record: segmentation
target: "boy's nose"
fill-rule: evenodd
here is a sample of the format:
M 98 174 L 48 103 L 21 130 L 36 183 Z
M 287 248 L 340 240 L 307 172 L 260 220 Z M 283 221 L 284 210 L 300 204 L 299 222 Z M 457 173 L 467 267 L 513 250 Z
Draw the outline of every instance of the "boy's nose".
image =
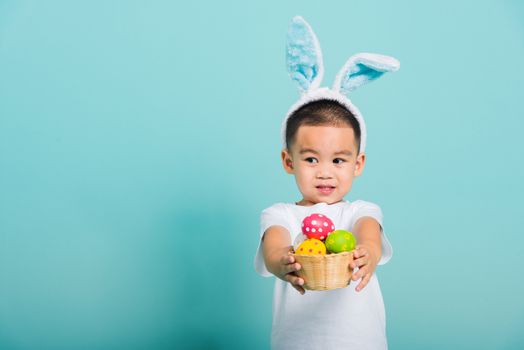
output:
M 326 169 L 319 169 L 316 175 L 317 178 L 320 179 L 331 179 L 332 177 L 331 173 Z

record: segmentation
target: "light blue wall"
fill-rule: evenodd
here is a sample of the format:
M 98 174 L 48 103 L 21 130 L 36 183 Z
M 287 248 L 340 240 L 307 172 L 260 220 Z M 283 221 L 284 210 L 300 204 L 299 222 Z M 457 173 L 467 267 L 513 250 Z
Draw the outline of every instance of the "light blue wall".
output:
M 364 199 L 380 203 L 385 215 L 385 228 L 396 251 L 392 261 L 378 270 L 386 305 L 389 341 L 391 349 L 520 349 L 524 347 L 524 283 L 522 277 L 523 155 L 524 7 L 519 1 L 258 1 L 188 2 L 156 1 L 29 2 L 0 0 L 0 349 L 268 349 L 271 318 L 272 280 L 256 276 L 251 264 L 257 243 L 259 211 L 277 201 L 293 201 L 299 197 L 292 178 L 282 172 L 279 162 L 279 129 L 282 116 L 298 95 L 284 68 L 284 41 L 288 22 L 294 14 L 302 14 L 316 30 L 325 55 L 325 85 L 330 85 L 339 68 L 350 54 L 365 50 L 392 55 L 401 60 L 401 70 L 357 91 L 352 97 L 366 118 L 369 131 L 367 168 L 347 199 Z

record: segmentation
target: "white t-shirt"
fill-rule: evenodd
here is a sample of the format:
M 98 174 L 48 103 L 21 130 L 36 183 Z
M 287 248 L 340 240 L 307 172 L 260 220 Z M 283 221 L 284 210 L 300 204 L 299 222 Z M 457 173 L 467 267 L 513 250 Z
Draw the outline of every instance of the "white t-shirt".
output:
M 350 349 L 369 350 L 387 349 L 385 322 L 385 310 L 378 280 L 375 273 L 365 288 L 359 292 L 354 291 L 360 281 L 351 281 L 348 287 L 327 291 L 307 291 L 303 296 L 288 283 L 276 278 L 273 301 L 273 319 L 271 343 L 273 349 L 289 350 L 294 349 Z M 336 228 L 351 231 L 356 221 L 361 217 L 368 216 L 377 220 L 383 229 L 381 208 L 372 203 L 358 200 L 353 202 L 344 201 L 333 204 L 319 203 L 309 207 L 292 204 L 278 203 L 262 211 L 260 238 L 269 227 L 277 225 L 285 227 L 290 233 L 292 243 L 301 231 L 301 222 L 307 216 L 313 213 L 324 214 L 332 220 Z M 258 273 L 267 277 L 272 275 L 266 268 L 263 257 L 261 240 L 255 258 L 255 268 Z M 392 248 L 382 229 L 382 254 L 379 265 L 387 263 L 392 255 Z

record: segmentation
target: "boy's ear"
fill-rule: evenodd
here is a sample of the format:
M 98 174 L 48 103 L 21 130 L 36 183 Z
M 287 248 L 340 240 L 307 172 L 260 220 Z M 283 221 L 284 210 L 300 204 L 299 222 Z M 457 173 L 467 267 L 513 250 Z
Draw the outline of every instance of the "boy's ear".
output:
M 365 153 L 359 153 L 356 160 L 356 164 L 354 172 L 354 176 L 356 177 L 360 176 L 364 168 L 365 164 L 366 157 Z
M 281 153 L 282 162 L 284 169 L 287 173 L 292 174 L 294 173 L 294 170 L 293 161 L 289 152 L 287 149 L 283 149 Z

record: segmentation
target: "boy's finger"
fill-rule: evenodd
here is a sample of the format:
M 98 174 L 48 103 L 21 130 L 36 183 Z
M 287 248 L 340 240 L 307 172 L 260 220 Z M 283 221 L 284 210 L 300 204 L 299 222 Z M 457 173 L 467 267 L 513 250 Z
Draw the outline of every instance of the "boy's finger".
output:
M 294 289 L 295 288 L 300 294 L 304 295 L 305 294 L 305 290 L 304 288 L 300 286 L 292 285 Z
M 301 286 L 304 284 L 304 280 L 301 278 L 297 276 L 290 274 L 286 274 L 285 277 L 285 279 L 293 285 Z
M 353 253 L 354 258 L 359 258 L 363 256 L 367 255 L 367 250 L 363 247 L 356 247 L 355 251 L 354 249 L 354 255 Z
M 301 269 L 301 265 L 298 263 L 292 263 L 294 264 L 290 264 L 286 265 L 286 273 L 295 272 L 300 270 Z
M 354 281 L 355 281 L 361 278 L 367 274 L 367 268 L 365 267 L 361 268 L 357 271 L 357 272 L 353 274 L 352 279 Z
M 371 277 L 371 274 L 366 274 L 362 280 L 356 288 L 355 290 L 358 292 L 362 290 L 368 283 Z
M 295 258 L 293 256 L 289 255 L 286 255 L 281 258 L 281 263 L 284 264 L 291 264 L 295 262 Z
M 363 257 L 358 259 L 356 259 L 350 263 L 350 265 L 352 268 L 359 267 L 366 265 L 369 261 L 368 257 L 366 256 Z

